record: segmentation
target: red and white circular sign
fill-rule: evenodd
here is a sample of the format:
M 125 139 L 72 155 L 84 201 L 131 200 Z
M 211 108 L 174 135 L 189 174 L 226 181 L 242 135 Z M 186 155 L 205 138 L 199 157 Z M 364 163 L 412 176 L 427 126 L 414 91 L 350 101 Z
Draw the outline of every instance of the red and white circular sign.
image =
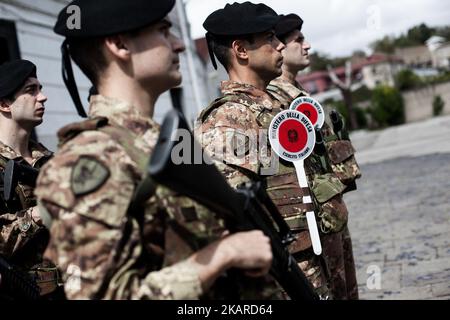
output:
M 319 129 L 323 126 L 325 119 L 325 114 L 323 108 L 318 101 L 310 97 L 299 97 L 292 101 L 290 108 L 292 110 L 296 110 L 305 114 L 309 118 L 312 123 L 314 127 Z
M 276 115 L 271 122 L 269 129 L 269 139 L 272 149 L 279 157 L 290 162 L 302 160 L 308 157 L 314 149 L 316 137 L 314 127 L 306 115 L 300 112 L 293 110 L 285 110 Z

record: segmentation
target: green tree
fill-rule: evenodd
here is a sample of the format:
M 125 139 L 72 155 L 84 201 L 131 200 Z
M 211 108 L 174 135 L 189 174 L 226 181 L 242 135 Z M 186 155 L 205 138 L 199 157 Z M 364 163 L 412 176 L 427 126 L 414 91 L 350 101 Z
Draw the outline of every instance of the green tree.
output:
M 366 113 L 366 111 L 360 107 L 356 106 L 354 108 L 358 124 L 358 128 L 362 129 L 363 128 L 367 128 L 368 123 Z
M 412 39 L 405 35 L 402 35 L 394 40 L 393 43 L 394 47 L 397 47 L 402 48 L 414 46 L 421 45 L 422 43 L 413 39 Z
M 331 59 L 326 55 L 316 52 L 309 55 L 310 57 L 310 67 L 311 71 L 321 71 L 326 70 L 326 66 L 330 63 Z
M 364 85 L 352 92 L 353 100 L 356 103 L 364 102 L 370 100 L 370 99 L 372 95 L 372 91 L 366 86 Z
M 371 107 L 369 108 L 369 112 L 374 120 L 378 125 L 380 127 L 386 127 L 392 125 L 396 125 L 404 123 L 405 119 L 404 112 L 404 104 L 402 95 L 398 89 L 387 86 L 379 86 L 373 90 L 371 102 Z
M 437 116 L 441 115 L 445 105 L 445 103 L 441 97 L 440 95 L 434 97 L 432 105 L 433 107 L 433 116 Z
M 324 102 L 324 105 L 327 105 L 329 108 L 337 110 L 344 118 L 346 123 L 348 124 L 349 122 L 348 110 L 345 105 L 343 101 L 338 101 L 328 100 Z M 368 123 L 367 122 L 366 112 L 361 108 L 356 105 L 355 104 L 354 109 L 354 110 L 356 117 L 358 128 L 366 128 Z
M 337 57 L 339 58 L 333 58 L 329 57 L 329 55 L 317 52 L 310 54 L 310 67 L 311 71 L 326 71 L 327 69 L 327 65 L 331 65 L 333 67 L 337 67 L 341 66 L 345 64 L 345 61 L 349 58 L 343 57 L 344 58 Z
M 434 34 L 435 30 L 436 29 L 430 28 L 425 24 L 423 22 L 422 24 L 415 26 L 411 28 L 407 31 L 407 38 L 413 42 L 419 44 L 424 44 L 426 40 L 427 40 Z
M 362 57 L 366 57 L 366 55 L 365 51 L 358 49 L 356 50 L 354 50 L 352 54 L 352 56 Z
M 395 47 L 394 42 L 393 38 L 392 40 L 389 36 L 384 36 L 383 38 L 372 43 L 370 46 L 373 50 L 373 51 L 378 52 L 387 53 L 389 54 L 394 53 Z
M 400 90 L 406 90 L 414 88 L 420 85 L 422 82 L 419 76 L 418 76 L 412 71 L 408 69 L 406 69 L 401 71 L 396 75 L 395 79 L 396 87 Z
M 449 40 L 450 38 L 450 27 L 431 28 L 423 23 L 412 27 L 404 33 L 397 37 L 391 36 L 385 36 L 381 39 L 377 40 L 371 44 L 371 48 L 375 51 L 390 54 L 394 53 L 396 47 L 401 48 L 413 46 L 422 45 L 433 35 L 440 35 L 444 37 Z

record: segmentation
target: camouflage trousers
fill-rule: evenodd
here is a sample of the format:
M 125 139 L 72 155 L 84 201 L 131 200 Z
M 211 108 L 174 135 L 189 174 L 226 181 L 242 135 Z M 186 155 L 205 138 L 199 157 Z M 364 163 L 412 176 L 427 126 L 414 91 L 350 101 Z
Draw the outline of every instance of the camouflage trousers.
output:
M 329 281 L 328 281 L 331 293 L 335 300 L 358 300 L 358 290 L 355 266 L 352 248 L 352 244 L 350 235 L 347 225 L 342 231 L 335 233 L 327 234 L 322 236 L 323 255 L 326 261 L 329 273 Z
M 311 247 L 310 249 L 304 250 L 293 255 L 297 262 L 300 268 L 303 272 L 309 281 L 313 286 L 316 293 L 323 298 L 331 298 L 331 293 L 327 281 L 327 270 L 326 264 L 323 258 L 314 254 L 314 253 Z

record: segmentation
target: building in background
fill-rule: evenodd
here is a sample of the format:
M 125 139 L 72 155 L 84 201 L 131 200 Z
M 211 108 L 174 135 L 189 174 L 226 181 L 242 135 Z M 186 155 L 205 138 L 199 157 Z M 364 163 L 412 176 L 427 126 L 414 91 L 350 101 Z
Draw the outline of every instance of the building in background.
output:
M 395 86 L 395 77 L 399 72 L 405 68 L 404 63 L 402 59 L 395 56 L 390 56 L 382 54 L 374 54 L 368 58 L 355 68 L 360 68 L 361 75 L 361 79 L 363 83 L 367 88 L 372 89 L 379 85 L 387 85 L 392 87 Z
M 44 123 L 37 128 L 37 135 L 39 140 L 52 150 L 56 150 L 57 140 L 56 133 L 58 129 L 69 123 L 81 120 L 76 112 L 71 98 L 64 85 L 61 75 L 61 57 L 60 48 L 63 38 L 54 33 L 53 29 L 58 13 L 71 0 L 0 0 L 0 63 L 13 59 L 20 58 L 31 60 L 37 65 L 39 78 L 44 87 L 44 91 L 48 98 Z M 169 16 L 173 23 L 174 33 L 184 40 L 187 48 L 186 52 L 181 55 L 181 70 L 183 77 L 184 108 L 188 119 L 193 120 L 201 109 L 208 103 L 209 99 L 206 83 L 207 79 L 202 62 L 197 55 L 194 43 L 189 36 L 190 32 L 185 13 L 183 2 L 177 0 L 177 5 Z M 74 64 L 75 76 L 82 100 L 87 109 L 87 101 L 88 91 L 91 86 L 90 82 Z M 155 119 L 160 122 L 165 114 L 171 107 L 171 102 L 167 92 L 158 101 L 155 111 Z
M 373 89 L 378 85 L 386 85 L 393 86 L 395 77 L 398 72 L 404 68 L 404 64 L 401 58 L 377 53 L 361 60 L 357 63 L 352 63 L 352 75 L 354 90 L 364 85 L 369 89 Z M 297 78 L 304 88 L 320 101 L 324 101 L 328 99 L 338 100 L 342 99 L 340 92 L 335 86 L 331 80 L 328 71 L 317 71 L 310 73 L 300 73 Z M 344 80 L 345 74 L 345 66 L 332 69 L 340 80 Z
M 442 37 L 437 36 L 433 36 L 425 42 L 431 54 L 432 60 L 432 64 L 434 68 L 450 70 L 450 42 L 446 41 L 446 39 Z
M 401 48 L 395 48 L 394 55 L 402 59 L 405 64 L 411 67 L 430 67 L 432 63 L 432 57 L 430 51 L 427 46 L 423 45 L 416 46 Z

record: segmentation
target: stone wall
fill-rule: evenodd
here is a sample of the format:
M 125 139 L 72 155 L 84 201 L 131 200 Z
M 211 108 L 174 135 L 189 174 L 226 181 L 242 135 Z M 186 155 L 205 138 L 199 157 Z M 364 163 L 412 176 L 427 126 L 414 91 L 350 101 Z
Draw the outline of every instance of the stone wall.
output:
M 407 123 L 427 119 L 433 116 L 433 109 L 432 104 L 435 96 L 441 96 L 441 97 L 445 103 L 443 114 L 450 114 L 450 82 L 446 82 L 438 85 L 430 86 L 416 90 L 412 90 L 404 92 L 403 95 L 405 106 L 405 118 Z

